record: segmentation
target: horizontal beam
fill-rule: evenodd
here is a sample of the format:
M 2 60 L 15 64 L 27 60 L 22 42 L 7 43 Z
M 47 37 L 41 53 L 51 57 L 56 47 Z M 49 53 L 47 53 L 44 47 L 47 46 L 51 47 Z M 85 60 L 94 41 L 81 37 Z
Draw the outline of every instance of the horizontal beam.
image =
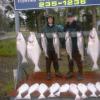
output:
M 62 7 L 60 8 L 65 7 L 72 7 L 87 6 L 96 6 L 100 5 L 100 0 L 14 0 L 15 10 L 24 10 L 39 9 L 43 9 L 56 8 L 56 7 L 58 8 Z

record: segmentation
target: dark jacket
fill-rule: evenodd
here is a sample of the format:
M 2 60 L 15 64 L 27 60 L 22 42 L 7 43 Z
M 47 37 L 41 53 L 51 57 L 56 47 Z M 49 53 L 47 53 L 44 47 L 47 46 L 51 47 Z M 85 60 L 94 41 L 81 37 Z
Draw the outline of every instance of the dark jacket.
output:
M 47 38 L 47 48 L 48 50 L 46 51 L 54 51 L 53 40 L 52 34 L 55 32 L 57 33 L 63 31 L 56 25 L 49 26 L 48 24 L 43 28 L 42 32 L 45 33 L 45 34 Z
M 81 24 L 80 26 L 79 22 L 75 21 L 71 23 L 72 24 L 67 23 L 64 28 L 64 32 L 67 32 L 67 30 L 70 34 L 72 42 L 72 53 L 74 53 L 78 51 L 77 40 L 77 32 L 80 31 L 81 31 Z

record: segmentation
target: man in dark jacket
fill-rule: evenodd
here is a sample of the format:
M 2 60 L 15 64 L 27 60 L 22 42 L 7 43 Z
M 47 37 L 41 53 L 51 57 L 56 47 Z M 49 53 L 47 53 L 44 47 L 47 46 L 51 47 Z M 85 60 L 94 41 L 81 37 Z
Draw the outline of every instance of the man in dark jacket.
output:
M 51 79 L 51 64 L 53 61 L 54 71 L 55 69 L 55 74 L 57 77 L 61 77 L 61 75 L 59 71 L 59 67 L 57 55 L 55 52 L 53 44 L 53 36 L 52 35 L 55 31 L 56 33 L 62 31 L 59 29 L 60 28 L 56 26 L 58 25 L 55 25 L 54 17 L 50 16 L 47 18 L 47 25 L 43 28 L 42 32 L 45 33 L 45 34 L 47 38 L 47 51 L 48 57 L 46 57 L 46 64 L 47 78 L 48 80 Z
M 80 31 L 81 31 L 81 29 L 80 25 L 75 19 L 75 17 L 73 13 L 68 13 L 68 15 L 67 20 L 68 20 L 66 25 L 65 25 L 64 29 L 65 33 L 67 30 L 70 34 L 72 43 L 72 56 L 73 60 L 70 60 L 69 56 L 68 54 L 68 58 L 69 66 L 68 64 L 69 70 L 69 72 L 67 74 L 67 78 L 72 78 L 73 77 L 73 73 L 74 61 L 76 62 L 78 69 L 78 75 L 77 76 L 78 80 L 82 80 L 83 78 L 83 68 L 81 67 L 83 67 L 82 63 L 81 56 L 79 53 L 77 43 L 77 32 Z

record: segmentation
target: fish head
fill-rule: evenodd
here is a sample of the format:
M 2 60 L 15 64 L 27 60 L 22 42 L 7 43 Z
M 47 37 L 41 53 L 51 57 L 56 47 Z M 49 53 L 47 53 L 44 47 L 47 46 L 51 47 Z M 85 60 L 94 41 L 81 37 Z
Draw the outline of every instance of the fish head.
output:
M 100 86 L 100 82 L 96 82 L 96 84 Z
M 45 37 L 44 33 L 41 33 L 41 38 L 44 38 Z
M 51 85 L 53 86 L 50 87 L 50 91 L 53 92 L 55 92 L 60 89 L 60 87 L 59 83 L 55 83 Z
M 73 83 L 71 85 L 70 83 L 70 88 L 77 88 L 77 85 Z
M 56 42 L 58 42 L 55 40 L 58 40 L 58 36 L 57 33 L 53 33 L 53 41 Z
M 78 86 L 78 88 L 81 88 L 83 90 L 87 90 L 87 86 L 85 84 L 81 83 L 79 83 Z
M 29 85 L 26 83 L 23 84 L 19 87 L 17 91 L 21 93 L 22 93 L 28 90 L 29 89 Z
M 78 94 L 79 91 L 77 85 L 73 83 L 71 83 L 69 89 L 69 91 L 73 93 Z
M 30 34 L 28 38 L 28 42 L 30 43 L 34 43 L 36 39 L 35 33 L 34 32 L 30 32 Z
M 87 87 L 92 89 L 94 86 L 94 84 L 92 83 L 88 83 Z
M 32 85 L 31 85 L 29 89 L 29 91 L 30 93 L 37 90 L 39 86 L 39 85 L 40 84 L 36 83 Z
M 42 92 L 46 91 L 48 88 L 48 86 L 46 84 L 42 83 L 41 83 L 39 87 L 39 91 Z
M 62 89 L 65 90 L 67 90 L 65 89 L 69 90 L 69 84 L 64 84 L 63 86 L 62 84 Z
M 53 33 L 53 37 L 54 39 L 58 38 L 58 37 L 57 33 Z
M 87 86 L 90 91 L 93 92 L 93 91 L 96 92 L 96 88 L 94 84 L 92 83 L 88 83 L 88 85 Z
M 77 37 L 82 37 L 82 33 L 81 32 L 77 32 Z
M 36 37 L 35 32 L 30 32 L 30 36 L 31 35 L 34 37 Z
M 90 31 L 89 36 L 89 38 L 92 39 L 92 40 L 97 38 L 97 33 L 95 28 L 94 28 Z
M 56 88 L 60 88 L 60 87 L 59 83 L 55 83 L 54 86 Z
M 96 87 L 100 92 L 100 82 L 96 82 L 95 87 L 96 85 Z
M 69 88 L 69 84 L 65 84 L 64 86 Z
M 42 83 L 39 85 L 43 87 L 48 86 L 46 84 Z

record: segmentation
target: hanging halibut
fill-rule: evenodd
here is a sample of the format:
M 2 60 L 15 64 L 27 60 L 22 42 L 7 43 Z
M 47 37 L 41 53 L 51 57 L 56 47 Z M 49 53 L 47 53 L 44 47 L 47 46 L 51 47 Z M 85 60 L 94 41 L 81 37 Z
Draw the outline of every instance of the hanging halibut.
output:
M 97 62 L 98 61 L 100 48 L 99 49 L 100 44 L 98 36 L 95 28 L 93 28 L 90 33 L 89 36 L 88 43 L 87 52 L 88 54 L 91 58 L 93 62 L 93 65 L 92 70 L 98 70 L 99 68 Z
M 72 59 L 72 43 L 71 38 L 68 31 L 67 33 L 66 31 L 65 38 L 65 42 L 67 54 L 69 55 L 70 59 L 71 61 Z
M 48 57 L 47 50 L 47 39 L 44 33 L 41 33 L 41 43 L 43 50 L 44 53 L 46 57 Z
M 26 55 L 26 42 L 24 38 L 22 33 L 20 32 L 18 32 L 16 40 L 17 51 L 19 52 L 22 57 L 22 63 L 26 63 L 27 62 Z
M 58 59 L 60 59 L 60 43 L 59 38 L 57 34 L 58 33 L 53 33 L 53 44 L 55 51 L 55 52 L 57 55 Z
M 77 44 L 79 52 L 81 56 L 81 60 L 84 61 L 84 48 L 83 41 L 83 37 L 81 32 L 77 32 Z
M 41 49 L 38 43 L 36 36 L 34 32 L 30 32 L 30 35 L 28 39 L 27 46 L 27 55 L 28 57 L 32 62 L 35 66 L 34 71 L 35 72 L 39 72 L 40 71 L 39 64 L 39 60 L 41 52 Z

